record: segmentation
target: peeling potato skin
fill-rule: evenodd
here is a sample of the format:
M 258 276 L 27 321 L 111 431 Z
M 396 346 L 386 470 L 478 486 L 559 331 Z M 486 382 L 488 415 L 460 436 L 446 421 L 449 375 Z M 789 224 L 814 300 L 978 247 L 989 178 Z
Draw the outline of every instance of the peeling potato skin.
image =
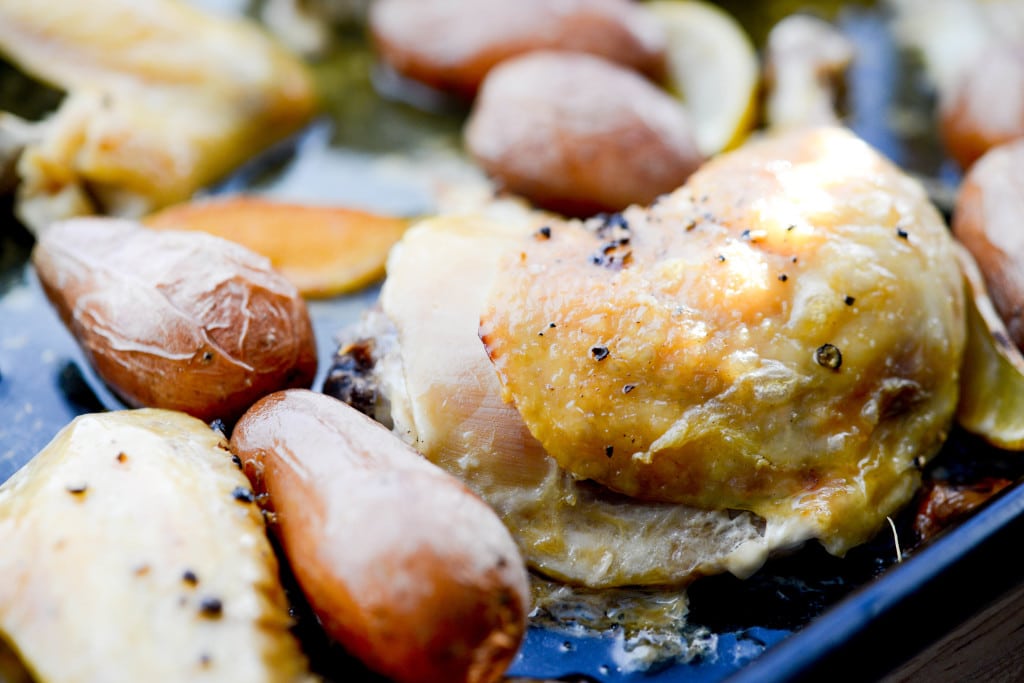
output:
M 660 26 L 644 9 L 627 0 L 571 0 L 554 3 L 544 0 L 379 0 L 370 7 L 370 28 L 380 56 L 399 73 L 437 88 L 468 98 L 473 96 L 489 70 L 505 59 L 528 52 L 544 49 L 561 49 L 596 54 L 646 74 L 657 80 L 664 76 L 666 38 Z
M 618 211 L 633 203 L 648 203 L 680 186 L 703 161 L 692 134 L 688 114 L 677 100 L 635 73 L 600 58 L 582 54 L 546 51 L 511 59 L 493 70 L 485 81 L 466 127 L 466 146 L 474 158 L 504 189 L 524 196 L 537 206 L 570 215 L 585 216 L 604 211 Z
M 327 632 L 369 667 L 401 683 L 484 683 L 499 680 L 514 656 L 523 637 L 529 601 L 526 570 L 513 540 L 494 512 L 459 481 L 427 462 L 382 426 L 334 398 L 306 390 L 289 390 L 263 398 L 240 419 L 230 441 L 257 493 L 264 494 L 276 520 L 274 527 L 300 586 Z
M 954 235 L 973 255 L 980 268 L 993 303 L 1018 348 L 1024 348 L 1024 236 L 1020 229 L 1020 216 L 1024 214 L 1024 182 L 1018 170 L 1024 165 L 1024 140 L 994 148 L 975 164 L 962 183 L 957 200 L 952 224 Z
M 317 367 L 316 347 L 308 311 L 294 286 L 273 270 L 267 260 L 233 243 L 200 233 L 147 230 L 128 220 L 81 218 L 55 224 L 43 233 L 31 257 L 45 293 L 99 375 L 129 406 L 175 409 L 207 421 L 220 418 L 230 423 L 261 397 L 281 388 L 310 386 Z

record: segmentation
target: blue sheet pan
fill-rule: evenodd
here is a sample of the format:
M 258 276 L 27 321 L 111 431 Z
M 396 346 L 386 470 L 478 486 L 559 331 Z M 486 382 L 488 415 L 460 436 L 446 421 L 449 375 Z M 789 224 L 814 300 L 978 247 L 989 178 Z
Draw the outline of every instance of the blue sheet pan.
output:
M 717 682 L 721 681 L 878 680 L 971 618 L 1022 588 L 1024 577 L 1010 557 L 1024 540 L 1024 487 L 1014 484 L 969 519 L 923 547 L 913 550 L 912 507 L 896 520 L 896 539 L 889 530 L 841 559 L 829 556 L 815 544 L 773 562 L 744 582 L 727 575 L 702 579 L 690 588 L 689 628 L 714 642 L 707 654 L 687 662 L 674 662 L 646 672 L 624 672 L 614 663 L 615 631 L 597 637 L 532 627 L 509 673 L 516 677 L 611 683 Z M 0 481 L 5 480 L 50 440 L 57 431 L 78 414 L 123 406 L 96 377 L 47 303 L 28 262 L 32 239 L 10 219 L 10 206 L 2 206 L 0 217 L 13 225 L 0 227 Z M 954 187 L 958 176 L 936 151 L 935 137 L 900 137 L 889 123 L 893 108 L 931 106 L 918 81 L 908 75 L 880 9 L 858 6 L 839 12 L 837 23 L 860 49 L 848 79 L 848 122 L 853 129 L 903 167 L 930 179 L 936 187 Z M 967 481 L 992 475 L 1019 482 L 1024 473 L 1024 457 L 991 449 L 967 434 L 956 432 L 925 474 Z M 360 294 L 311 304 L 321 361 L 315 388 L 319 388 L 330 363 L 336 331 L 355 320 L 377 297 L 373 286 Z M 231 192 L 260 184 L 269 167 L 287 166 L 295 152 L 307 146 L 346 144 L 346 135 L 336 120 L 322 122 L 295 141 L 254 162 L 215 191 Z M 307 611 L 298 602 L 299 629 L 316 667 L 330 680 L 377 680 L 319 635 Z M 393 196 L 386 179 L 367 192 Z M 337 171 L 358 178 L 358 157 L 352 157 L 354 167 Z M 418 198 L 415 188 L 402 188 L 401 196 Z M 909 552 L 898 563 L 896 542 Z M 412 214 L 419 206 L 402 207 Z

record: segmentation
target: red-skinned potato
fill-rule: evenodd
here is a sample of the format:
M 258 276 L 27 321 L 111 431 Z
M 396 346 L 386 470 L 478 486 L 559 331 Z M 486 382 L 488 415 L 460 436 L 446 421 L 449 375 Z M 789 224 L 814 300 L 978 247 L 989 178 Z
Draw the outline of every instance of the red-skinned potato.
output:
M 231 422 L 262 396 L 283 388 L 310 386 L 315 375 L 317 358 L 311 322 L 305 304 L 293 285 L 271 268 L 269 261 L 236 244 L 200 232 L 150 231 L 129 220 L 82 218 L 54 224 L 41 235 L 31 258 L 45 293 L 99 375 L 129 406 L 175 409 L 208 421 L 218 418 Z
M 990 149 L 998 145 L 1024 136 L 1024 49 L 997 42 L 985 50 L 965 69 L 956 83 L 948 92 L 942 94 L 940 106 L 940 129 L 947 150 L 963 169 L 969 169 L 973 163 Z
M 291 390 L 270 395 L 253 406 L 237 423 L 230 443 L 255 488 L 273 512 L 274 528 L 298 582 L 327 632 L 373 669 L 401 683 L 487 683 L 500 678 L 518 649 L 524 630 L 529 597 L 526 570 L 515 543 L 494 512 L 460 482 L 422 458 L 382 426 L 334 398 L 306 390 Z
M 562 0 L 557 3 L 545 0 L 379 0 L 370 7 L 370 26 L 378 51 L 385 62 L 405 76 L 464 97 L 472 97 L 490 69 L 507 58 L 541 49 L 560 49 L 597 54 L 659 80 L 665 69 L 665 35 L 658 23 L 641 7 L 628 0 Z
M 954 235 L 972 253 L 980 268 L 993 303 L 1015 344 L 1024 349 L 1024 233 L 1020 228 L 1024 207 L 1024 178 L 1019 170 L 1024 167 L 1024 139 L 992 149 L 975 164 L 962 182 L 955 208 L 953 222 Z
M 570 215 L 585 216 L 604 211 L 618 211 L 633 203 L 648 203 L 680 186 L 703 161 L 693 137 L 687 112 L 677 100 L 635 73 L 600 58 L 577 53 L 547 51 L 514 58 L 496 67 L 488 76 L 475 103 L 465 132 L 467 148 L 475 159 L 504 189 L 528 198 L 537 206 Z

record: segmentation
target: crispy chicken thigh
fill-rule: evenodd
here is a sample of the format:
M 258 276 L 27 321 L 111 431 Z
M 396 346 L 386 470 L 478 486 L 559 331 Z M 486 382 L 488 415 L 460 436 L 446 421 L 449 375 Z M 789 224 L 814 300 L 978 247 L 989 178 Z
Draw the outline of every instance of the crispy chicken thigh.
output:
M 752 511 L 769 520 L 791 520 L 838 554 L 870 537 L 890 513 L 909 499 L 919 482 L 917 464 L 935 454 L 947 435 L 958 394 L 958 374 L 965 336 L 962 284 L 949 231 L 921 188 L 850 133 L 829 127 L 759 142 L 709 163 L 684 186 L 649 209 L 633 208 L 596 226 L 568 225 L 528 240 L 504 260 L 482 318 L 481 335 L 510 399 L 545 450 L 567 471 L 638 499 L 680 503 L 704 509 L 736 508 Z
M 19 215 L 31 227 L 38 230 L 56 218 L 92 213 L 109 213 L 133 217 L 186 198 L 268 145 L 293 132 L 313 114 L 315 102 L 312 81 L 303 64 L 245 21 L 210 16 L 174 0 L 104 0 L 100 2 L 5 0 L 0 3 L 0 52 L 28 73 L 69 93 L 59 109 L 30 135 L 20 135 L 25 146 L 19 161 Z

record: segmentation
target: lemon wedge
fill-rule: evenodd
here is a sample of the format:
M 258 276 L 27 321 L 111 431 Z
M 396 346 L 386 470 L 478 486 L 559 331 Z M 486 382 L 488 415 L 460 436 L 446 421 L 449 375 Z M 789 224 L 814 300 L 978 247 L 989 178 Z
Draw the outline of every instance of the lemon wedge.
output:
M 710 156 L 739 145 L 755 124 L 760 73 L 758 56 L 750 38 L 738 21 L 720 7 L 698 0 L 655 0 L 645 5 L 658 19 L 665 29 L 668 39 L 668 87 L 684 101 L 694 122 L 697 145 L 703 154 Z
M 1024 450 L 1024 357 L 1014 344 L 990 299 L 977 264 L 965 248 L 960 247 L 958 254 L 968 293 L 968 335 L 964 361 L 961 371 L 961 394 L 957 415 L 958 422 L 968 431 L 980 436 L 997 447 L 1009 450 Z

